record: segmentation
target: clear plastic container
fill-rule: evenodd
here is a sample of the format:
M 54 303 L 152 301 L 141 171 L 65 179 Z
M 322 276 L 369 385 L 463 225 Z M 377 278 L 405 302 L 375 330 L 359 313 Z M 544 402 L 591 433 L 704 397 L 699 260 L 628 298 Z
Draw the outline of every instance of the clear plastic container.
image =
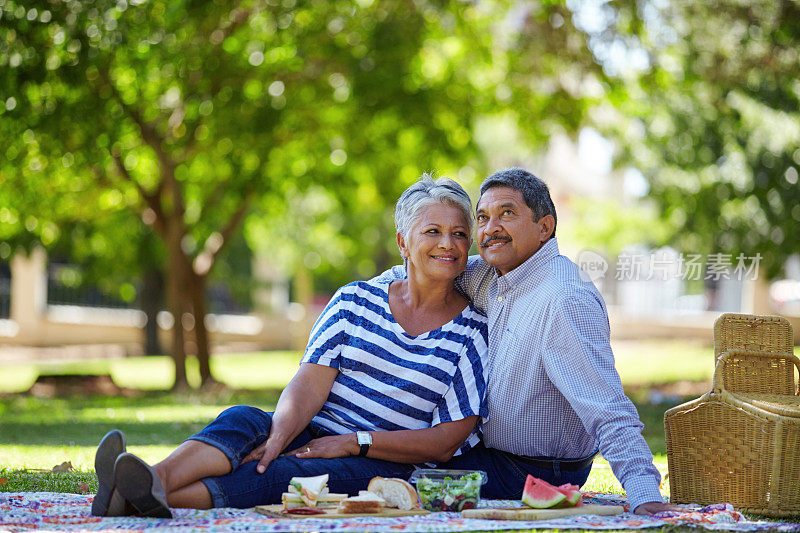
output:
M 480 500 L 480 494 L 481 486 L 487 482 L 487 475 L 485 471 L 475 470 L 418 469 L 410 476 L 410 482 L 415 483 L 422 507 L 431 511 L 439 511 L 458 512 L 462 510 L 477 507 Z

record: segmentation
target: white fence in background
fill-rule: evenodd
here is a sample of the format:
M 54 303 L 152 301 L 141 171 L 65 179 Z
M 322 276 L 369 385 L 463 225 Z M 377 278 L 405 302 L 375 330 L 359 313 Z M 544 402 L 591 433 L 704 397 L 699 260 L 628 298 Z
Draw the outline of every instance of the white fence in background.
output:
M 143 312 L 135 309 L 117 309 L 47 304 L 46 252 L 36 248 L 30 255 L 17 254 L 11 260 L 10 308 L 7 318 L 0 319 L 0 344 L 43 347 L 50 346 L 104 344 L 116 344 L 128 346 L 131 353 L 139 353 L 144 333 L 142 329 L 147 319 Z M 290 304 L 285 313 L 266 315 L 206 315 L 206 322 L 212 345 L 229 344 L 243 344 L 255 349 L 296 349 L 304 347 L 314 317 L 307 316 L 300 304 Z M 166 350 L 171 341 L 170 329 L 174 321 L 169 312 L 161 311 L 158 317 L 160 341 Z

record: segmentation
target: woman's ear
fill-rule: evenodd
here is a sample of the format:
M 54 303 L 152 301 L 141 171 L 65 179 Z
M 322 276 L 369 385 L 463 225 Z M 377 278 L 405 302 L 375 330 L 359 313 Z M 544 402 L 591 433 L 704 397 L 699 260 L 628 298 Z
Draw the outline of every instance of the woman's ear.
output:
M 400 254 L 404 258 L 408 258 L 409 254 L 408 249 L 406 245 L 405 240 L 402 234 L 398 232 L 396 235 L 396 239 Z

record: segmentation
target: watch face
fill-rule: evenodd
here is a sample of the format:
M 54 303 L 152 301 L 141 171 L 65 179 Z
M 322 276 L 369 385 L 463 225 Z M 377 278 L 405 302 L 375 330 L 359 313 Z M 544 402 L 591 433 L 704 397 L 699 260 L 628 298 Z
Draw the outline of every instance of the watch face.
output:
M 364 432 L 361 431 L 357 432 L 357 443 L 360 445 L 364 444 L 368 444 L 370 445 L 372 444 L 372 440 L 371 436 L 369 432 Z

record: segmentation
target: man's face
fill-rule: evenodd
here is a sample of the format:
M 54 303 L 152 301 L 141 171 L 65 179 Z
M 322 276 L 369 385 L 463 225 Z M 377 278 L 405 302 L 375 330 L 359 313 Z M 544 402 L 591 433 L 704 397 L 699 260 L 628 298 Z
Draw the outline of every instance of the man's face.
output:
M 553 229 L 552 216 L 546 216 L 535 222 L 533 212 L 526 204 L 520 191 L 508 187 L 496 186 L 487 190 L 481 197 L 478 203 L 476 212 L 477 226 L 477 240 L 480 256 L 503 276 L 520 265 L 532 256 L 551 235 Z

